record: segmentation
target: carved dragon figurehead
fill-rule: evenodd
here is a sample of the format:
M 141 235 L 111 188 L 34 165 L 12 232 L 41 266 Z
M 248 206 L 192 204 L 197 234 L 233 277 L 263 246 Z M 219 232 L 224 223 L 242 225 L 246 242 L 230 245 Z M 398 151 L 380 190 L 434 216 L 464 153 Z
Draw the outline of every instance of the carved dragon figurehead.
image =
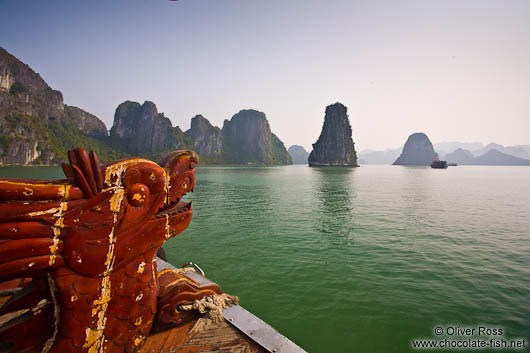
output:
M 69 164 L 62 164 L 67 180 L 37 181 L 0 179 L 0 283 L 0 289 L 12 295 L 0 302 L 0 344 L 6 351 L 73 352 L 134 352 L 151 330 L 157 308 L 158 280 L 156 274 L 156 252 L 165 241 L 181 232 L 189 225 L 192 214 L 191 204 L 181 201 L 182 197 L 195 187 L 195 168 L 199 158 L 193 151 L 178 151 L 170 153 L 158 164 L 146 159 L 128 159 L 101 165 L 93 152 L 78 149 L 69 153 Z
M 66 228 L 76 228 L 75 241 L 65 240 L 63 255 L 66 264 L 80 274 L 91 276 L 101 276 L 110 270 L 118 270 L 140 254 L 156 251 L 166 240 L 178 234 L 188 226 L 192 215 L 191 204 L 180 201 L 183 195 L 193 190 L 195 182 L 195 166 L 199 159 L 194 152 L 180 151 L 168 154 L 159 165 L 146 159 L 130 159 L 116 162 L 103 166 L 99 175 L 89 176 L 93 169 L 78 170 L 72 162 L 74 175 L 79 183 L 84 194 L 92 194 L 88 200 L 64 213 L 62 222 Z M 78 151 L 77 155 L 82 156 L 84 151 Z M 120 245 L 111 247 L 112 242 Z M 79 223 L 83 227 L 75 227 Z

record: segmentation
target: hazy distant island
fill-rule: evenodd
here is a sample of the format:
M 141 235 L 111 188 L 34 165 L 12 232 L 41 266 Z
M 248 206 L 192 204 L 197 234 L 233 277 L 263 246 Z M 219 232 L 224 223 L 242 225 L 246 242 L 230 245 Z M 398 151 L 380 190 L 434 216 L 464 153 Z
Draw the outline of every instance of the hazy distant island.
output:
M 415 165 L 422 166 L 431 165 L 432 161 L 438 159 L 438 154 L 434 150 L 433 145 L 425 133 L 414 133 L 408 137 L 401 154 L 392 165 Z
M 407 141 L 412 138 L 416 147 L 405 150 L 406 143 L 403 148 L 389 149 L 383 151 L 369 150 L 364 150 L 359 153 L 359 157 L 363 164 L 390 164 L 413 165 L 420 165 L 415 161 L 411 159 L 413 155 L 417 156 L 423 153 L 423 165 L 428 165 L 427 161 L 427 157 L 436 158 L 435 153 L 440 160 L 444 160 L 451 164 L 464 165 L 530 165 L 530 145 L 505 146 L 495 143 L 491 143 L 485 146 L 479 142 L 442 142 L 434 144 L 432 151 L 429 145 L 430 141 L 425 133 L 420 133 L 420 135 L 415 134 L 411 135 Z M 415 148 L 420 148 L 421 152 Z
M 118 106 L 115 112 L 113 125 L 109 133 L 104 123 L 97 117 L 77 107 L 65 105 L 61 91 L 54 90 L 32 69 L 0 47 L 0 165 L 55 165 L 67 159 L 66 153 L 70 149 L 81 146 L 94 151 L 99 155 L 102 162 L 133 156 L 147 157 L 155 160 L 169 151 L 177 149 L 194 149 L 199 155 L 203 163 L 221 163 L 255 165 L 283 165 L 292 164 L 292 160 L 283 143 L 270 129 L 269 124 L 264 113 L 254 110 L 243 110 L 233 116 L 231 120 L 225 120 L 222 129 L 213 126 L 201 114 L 192 118 L 190 130 L 184 132 L 177 126 L 173 127 L 170 119 L 158 112 L 155 103 L 147 101 L 142 104 L 126 100 Z
M 449 163 L 453 163 L 463 165 L 492 165 L 521 166 L 530 166 L 530 160 L 517 157 L 501 152 L 496 149 L 491 149 L 479 156 L 475 157 L 469 150 L 458 149 L 457 150 L 444 156 L 443 159 Z
M 292 159 L 293 164 L 303 164 L 307 165 L 308 164 L 308 160 L 309 154 L 305 149 L 303 146 L 295 145 L 293 145 L 288 148 L 288 152 L 290 155 Z
M 326 107 L 324 123 L 319 139 L 313 145 L 313 149 L 308 158 L 309 166 L 340 166 L 357 167 L 357 157 L 352 138 L 352 132 L 347 113 L 347 107 L 340 103 L 336 103 Z

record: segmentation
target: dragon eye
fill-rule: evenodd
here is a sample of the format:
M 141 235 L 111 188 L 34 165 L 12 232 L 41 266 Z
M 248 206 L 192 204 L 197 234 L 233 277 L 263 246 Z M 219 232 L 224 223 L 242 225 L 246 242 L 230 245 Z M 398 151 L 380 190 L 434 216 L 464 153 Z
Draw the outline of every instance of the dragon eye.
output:
M 187 183 L 183 183 L 182 186 L 183 189 L 186 189 L 187 187 Z

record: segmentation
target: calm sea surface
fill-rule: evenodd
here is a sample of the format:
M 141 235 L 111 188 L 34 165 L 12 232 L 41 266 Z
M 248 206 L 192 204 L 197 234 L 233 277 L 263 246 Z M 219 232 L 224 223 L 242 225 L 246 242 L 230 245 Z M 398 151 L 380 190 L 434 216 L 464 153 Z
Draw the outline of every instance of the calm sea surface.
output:
M 196 192 L 185 198 L 193 200 L 194 214 L 191 226 L 183 233 L 165 245 L 171 263 L 178 265 L 191 261 L 199 263 L 209 278 L 219 283 L 225 292 L 240 296 L 242 305 L 310 352 L 412 352 L 411 341 L 418 338 L 432 338 L 434 327 L 503 327 L 505 339 L 522 338 L 530 339 L 530 167 L 502 167 L 460 166 L 442 170 L 419 167 L 384 166 L 365 166 L 356 169 L 312 168 L 305 166 L 263 168 L 231 167 L 198 167 Z M 0 168 L 0 176 L 45 178 L 62 176 L 58 168 L 10 168 Z

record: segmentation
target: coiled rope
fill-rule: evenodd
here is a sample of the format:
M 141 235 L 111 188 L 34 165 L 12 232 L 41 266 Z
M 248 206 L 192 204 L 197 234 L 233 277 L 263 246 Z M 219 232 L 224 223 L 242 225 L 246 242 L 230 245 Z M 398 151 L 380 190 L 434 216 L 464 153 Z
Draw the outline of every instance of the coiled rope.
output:
M 190 331 L 190 333 L 199 333 L 208 328 L 211 324 L 221 322 L 223 319 L 223 310 L 228 306 L 237 305 L 240 299 L 236 296 L 232 296 L 224 293 L 219 295 L 213 295 L 205 297 L 199 300 L 195 300 L 192 304 L 184 305 L 179 305 L 179 311 L 197 310 L 202 316 L 196 322 Z

